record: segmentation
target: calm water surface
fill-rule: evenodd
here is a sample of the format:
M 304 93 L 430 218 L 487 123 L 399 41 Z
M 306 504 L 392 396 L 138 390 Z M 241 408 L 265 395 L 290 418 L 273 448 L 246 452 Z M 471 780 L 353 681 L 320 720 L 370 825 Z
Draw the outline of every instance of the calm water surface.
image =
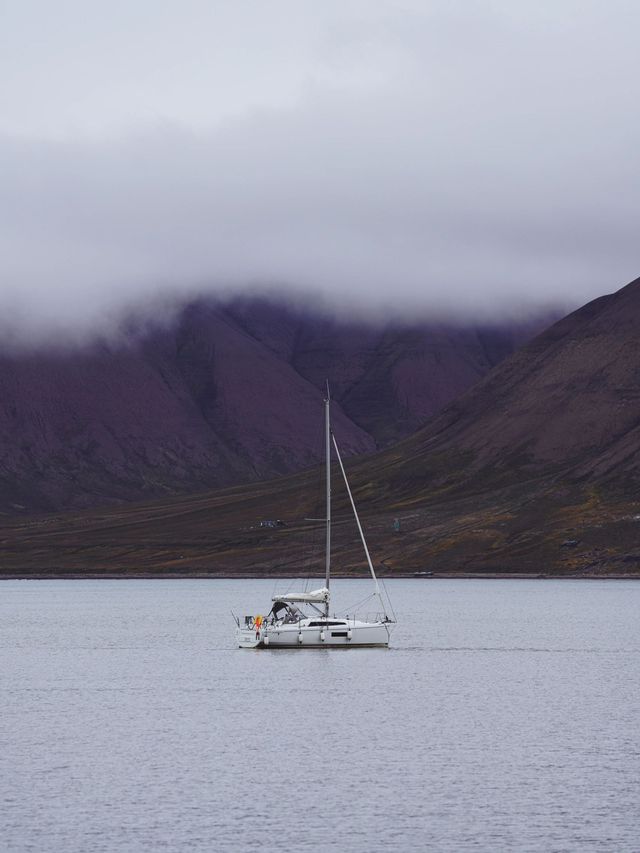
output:
M 400 620 L 390 650 L 247 651 L 234 648 L 230 610 L 263 613 L 274 588 L 270 581 L 9 581 L 0 583 L 0 846 L 3 851 L 237 851 L 254 847 L 266 851 L 369 851 L 385 845 L 397 850 L 472 851 L 640 851 L 640 583 L 615 581 L 449 581 L 398 580 L 387 584 Z M 367 594 L 366 581 L 335 581 L 334 597 L 346 606 Z

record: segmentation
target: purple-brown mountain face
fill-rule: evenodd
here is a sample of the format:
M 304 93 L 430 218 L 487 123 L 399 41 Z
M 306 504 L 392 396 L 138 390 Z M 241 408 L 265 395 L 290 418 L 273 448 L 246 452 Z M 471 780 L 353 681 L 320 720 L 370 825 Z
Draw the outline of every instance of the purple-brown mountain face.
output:
M 557 322 L 505 361 L 431 421 L 423 431 L 411 439 L 415 452 L 454 449 L 468 453 L 468 474 L 488 469 L 518 477 L 527 473 L 537 475 L 549 470 L 569 472 L 573 479 L 623 484 L 640 480 L 640 278 L 614 294 L 601 297 Z
M 380 452 L 348 461 L 349 477 L 379 572 L 383 575 L 427 570 L 443 574 L 554 574 L 574 576 L 613 575 L 640 578 L 640 279 L 615 294 L 594 301 L 555 324 L 506 359 L 412 435 Z M 312 547 L 321 534 L 323 492 L 317 469 L 281 479 L 166 500 L 151 505 L 114 508 L 45 519 L 7 519 L 1 527 L 4 572 L 114 572 L 183 574 L 196 572 L 296 574 L 311 547 L 310 567 L 321 576 L 321 554 Z M 335 485 L 333 508 L 333 540 L 335 573 L 367 574 L 346 496 Z M 375 366 L 387 357 L 391 344 L 375 348 L 363 329 L 360 347 L 331 354 L 352 382 L 361 352 L 376 352 Z M 281 357 L 284 364 L 309 363 L 318 335 L 330 340 L 330 331 L 307 330 Z M 468 348 L 444 350 L 455 366 L 477 351 L 478 332 L 439 331 L 447 342 L 468 334 Z M 345 390 L 367 387 L 369 367 L 354 384 L 340 385 L 345 407 L 368 397 Z M 354 441 L 353 414 L 334 427 L 339 441 Z M 286 528 L 265 531 L 255 522 L 263 517 L 285 519 Z M 361 424 L 377 424 L 372 408 L 362 409 Z M 405 329 L 393 340 L 388 331 L 379 335 L 395 346 L 410 332 Z M 316 350 L 318 370 L 327 369 L 326 349 Z M 400 347 L 396 363 L 417 358 Z M 419 352 L 433 352 L 430 336 Z M 261 332 L 253 327 L 252 340 L 265 340 Z
M 371 452 L 411 433 L 442 407 L 461 394 L 541 327 L 541 322 L 478 328 L 426 323 L 377 327 L 324 319 L 271 302 L 245 299 L 222 305 L 203 302 L 185 309 L 171 329 L 155 330 L 119 346 L 102 344 L 79 350 L 3 354 L 0 358 L 0 508 L 4 513 L 70 508 L 142 499 L 268 478 L 313 465 L 321 453 L 321 411 L 324 379 L 330 377 L 335 400 L 334 425 L 347 455 Z

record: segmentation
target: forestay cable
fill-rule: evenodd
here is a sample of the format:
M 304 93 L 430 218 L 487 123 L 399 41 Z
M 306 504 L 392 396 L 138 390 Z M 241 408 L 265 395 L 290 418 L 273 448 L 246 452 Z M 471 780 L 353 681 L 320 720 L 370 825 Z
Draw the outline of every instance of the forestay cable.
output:
M 386 609 L 380 591 L 379 585 L 371 559 L 362 527 L 359 518 L 341 457 L 335 437 L 332 432 L 331 436 L 345 484 L 361 539 L 372 578 L 373 578 L 375 586 L 375 593 L 378 597 L 386 616 Z

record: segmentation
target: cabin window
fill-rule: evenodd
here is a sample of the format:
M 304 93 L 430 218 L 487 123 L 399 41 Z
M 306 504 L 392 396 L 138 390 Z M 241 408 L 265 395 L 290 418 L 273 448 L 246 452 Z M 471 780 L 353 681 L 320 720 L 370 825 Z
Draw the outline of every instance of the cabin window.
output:
M 348 623 L 341 621 L 313 621 L 309 623 L 309 627 L 320 627 L 324 628 L 327 627 L 340 626 L 344 626 Z
M 346 631 L 332 631 L 331 634 L 332 637 L 342 637 L 346 638 L 348 636 L 348 632 Z

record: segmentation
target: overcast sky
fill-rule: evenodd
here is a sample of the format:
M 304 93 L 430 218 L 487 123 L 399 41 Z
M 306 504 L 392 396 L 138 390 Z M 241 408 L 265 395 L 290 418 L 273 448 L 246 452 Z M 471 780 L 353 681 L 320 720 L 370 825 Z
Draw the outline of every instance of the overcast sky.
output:
M 577 2 L 382 0 L 178 0 L 0 0 L 0 313 L 17 328 L 95 328 L 119 312 L 205 291 L 233 291 L 247 286 L 324 295 L 332 304 L 361 311 L 403 310 L 478 316 L 558 301 L 573 306 L 640 276 L 640 58 L 640 2 Z

